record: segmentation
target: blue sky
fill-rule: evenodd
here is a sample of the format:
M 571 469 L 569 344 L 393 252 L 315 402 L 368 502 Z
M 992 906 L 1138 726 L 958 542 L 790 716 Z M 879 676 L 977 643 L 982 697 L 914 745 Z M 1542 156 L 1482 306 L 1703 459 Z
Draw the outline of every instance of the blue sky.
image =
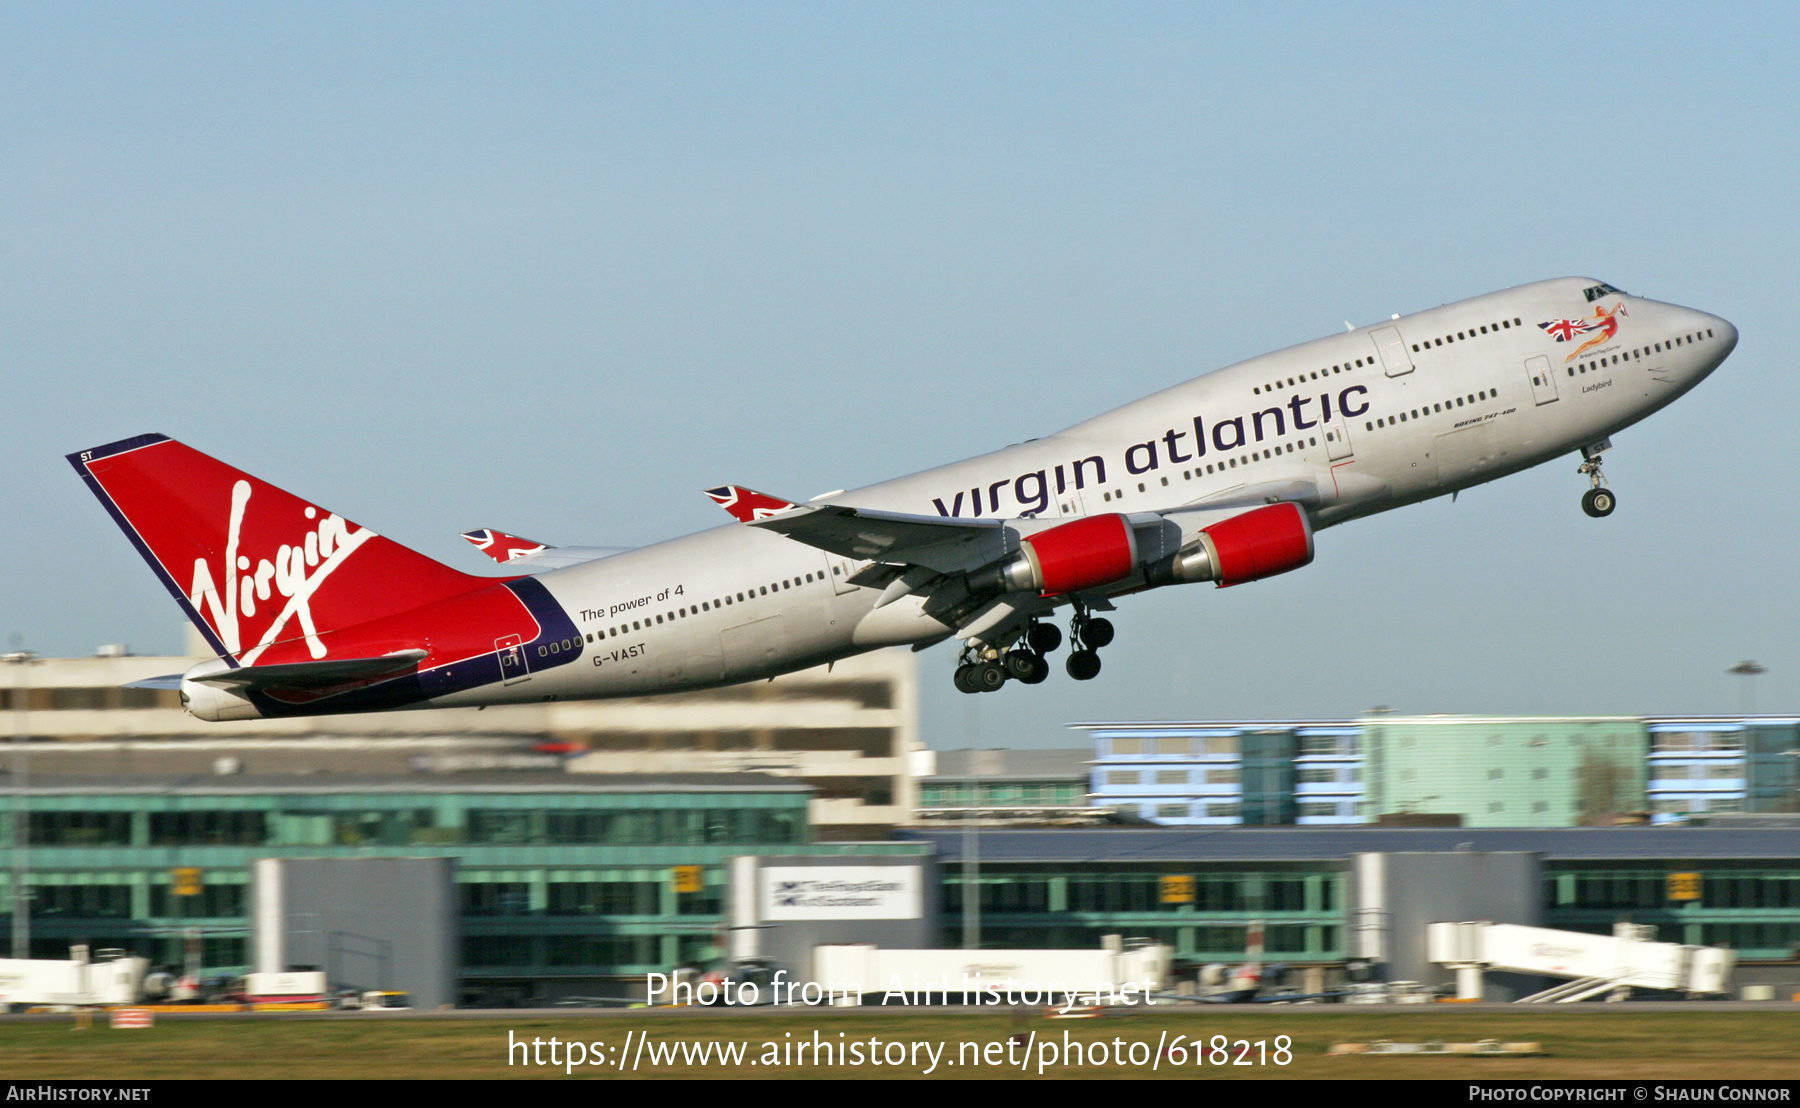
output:
M 0 5 L 0 338 L 7 388 L 0 634 L 51 655 L 122 641 L 145 653 L 179 648 L 178 614 L 61 456 L 147 430 L 171 434 L 454 565 L 480 568 L 457 531 L 491 525 L 554 543 L 641 545 L 718 523 L 700 489 L 731 480 L 795 498 L 865 484 L 1045 433 L 1206 370 L 1335 330 L 1544 277 L 1580 274 L 1730 318 L 1743 335 L 1737 353 L 1689 398 L 1617 438 L 1607 465 L 1621 508 L 1604 522 L 1582 516 L 1574 457 L 1475 491 L 1321 533 L 1316 563 L 1300 573 L 1223 592 L 1196 586 L 1123 603 L 1101 679 L 1008 689 L 968 704 L 950 689 L 951 647 L 923 655 L 928 736 L 937 745 L 1059 743 L 1070 719 L 1350 714 L 1379 703 L 1414 712 L 1712 712 L 1738 708 L 1731 663 L 1761 659 L 1757 708 L 1800 712 L 1791 357 L 1800 129 L 1792 7 L 1331 5 L 775 4 Z

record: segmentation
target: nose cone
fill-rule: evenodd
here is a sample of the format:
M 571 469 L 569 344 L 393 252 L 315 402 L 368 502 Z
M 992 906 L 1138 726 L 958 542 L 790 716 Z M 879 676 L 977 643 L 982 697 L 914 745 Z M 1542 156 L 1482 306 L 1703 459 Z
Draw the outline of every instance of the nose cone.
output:
M 1717 317 L 1710 317 L 1712 321 L 1712 327 L 1715 333 L 1723 343 L 1723 351 L 1720 355 L 1721 359 L 1733 351 L 1738 341 L 1738 329 L 1728 321 Z

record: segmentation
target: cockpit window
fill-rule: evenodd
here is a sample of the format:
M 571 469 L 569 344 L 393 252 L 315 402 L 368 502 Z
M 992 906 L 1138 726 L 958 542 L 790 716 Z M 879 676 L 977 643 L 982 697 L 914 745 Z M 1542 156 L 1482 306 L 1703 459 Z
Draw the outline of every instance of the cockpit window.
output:
M 1587 302 L 1593 302 L 1609 294 L 1625 295 L 1622 291 L 1608 284 L 1600 284 L 1584 289 L 1584 295 Z

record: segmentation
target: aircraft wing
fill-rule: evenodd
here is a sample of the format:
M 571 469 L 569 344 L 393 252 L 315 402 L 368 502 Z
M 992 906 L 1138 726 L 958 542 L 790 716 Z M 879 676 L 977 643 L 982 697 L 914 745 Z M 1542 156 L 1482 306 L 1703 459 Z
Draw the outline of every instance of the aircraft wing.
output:
M 736 486 L 708 490 L 706 494 L 744 522 L 846 558 L 921 567 L 943 574 L 972 570 L 991 563 L 1017 545 L 1002 520 L 911 515 L 832 504 L 796 504 Z

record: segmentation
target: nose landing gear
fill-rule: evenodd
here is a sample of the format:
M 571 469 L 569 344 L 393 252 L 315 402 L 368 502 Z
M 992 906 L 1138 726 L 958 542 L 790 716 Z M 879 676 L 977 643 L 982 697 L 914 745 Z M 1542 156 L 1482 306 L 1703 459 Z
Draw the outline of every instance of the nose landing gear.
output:
M 1588 476 L 1592 486 L 1582 497 L 1581 501 L 1584 512 L 1591 517 L 1600 518 L 1611 514 L 1616 506 L 1616 496 L 1607 486 L 1602 470 L 1602 453 L 1611 447 L 1610 438 L 1582 448 L 1583 463 L 1578 467 L 1578 472 Z

